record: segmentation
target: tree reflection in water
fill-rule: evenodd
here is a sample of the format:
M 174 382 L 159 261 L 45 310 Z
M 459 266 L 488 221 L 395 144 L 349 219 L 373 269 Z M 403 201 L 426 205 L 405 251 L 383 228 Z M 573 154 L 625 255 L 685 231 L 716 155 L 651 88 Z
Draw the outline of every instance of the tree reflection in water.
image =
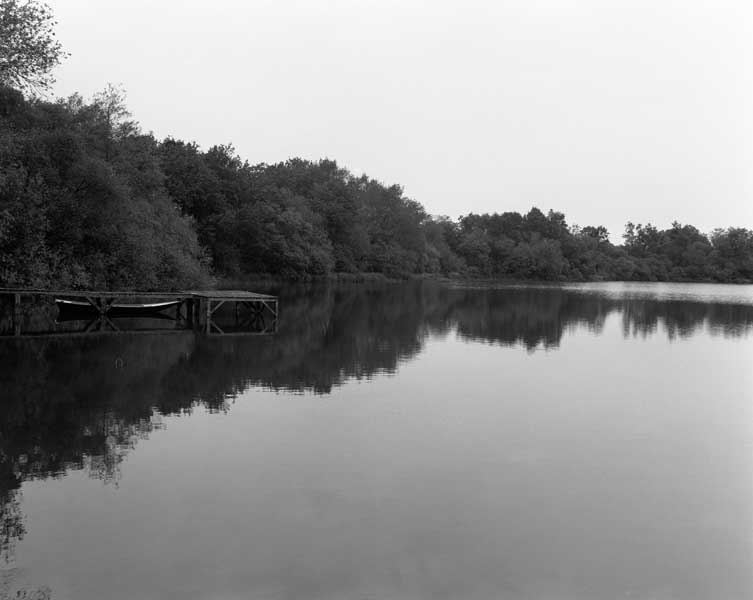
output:
M 460 289 L 431 284 L 377 286 L 300 287 L 282 291 L 282 319 L 276 336 L 199 337 L 189 332 L 132 335 L 126 334 L 45 338 L 0 339 L 0 389 L 4 390 L 0 407 L 0 551 L 5 562 L 12 558 L 14 542 L 24 536 L 26 526 L 20 506 L 20 488 L 23 481 L 59 477 L 71 470 L 83 470 L 105 482 L 117 482 L 122 459 L 140 440 L 159 427 L 159 415 L 186 414 L 199 404 L 211 411 L 226 411 L 232 399 L 249 387 L 326 394 L 347 379 L 394 373 L 400 363 L 420 353 L 428 336 L 445 336 L 455 331 L 462 339 L 526 348 L 556 348 L 569 328 L 584 326 L 598 335 L 612 312 L 621 315 L 624 336 L 666 335 L 671 339 L 688 337 L 707 328 L 712 335 L 743 336 L 753 330 L 753 305 L 623 298 L 573 292 L 559 288 Z

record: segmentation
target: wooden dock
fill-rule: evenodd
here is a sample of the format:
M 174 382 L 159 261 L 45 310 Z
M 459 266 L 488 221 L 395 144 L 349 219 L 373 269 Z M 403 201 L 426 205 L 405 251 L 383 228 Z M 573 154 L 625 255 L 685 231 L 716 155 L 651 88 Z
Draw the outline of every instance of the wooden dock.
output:
M 276 296 L 241 290 L 193 290 L 160 292 L 146 291 L 62 290 L 53 290 L 9 288 L 0 288 L 0 298 L 11 305 L 13 335 L 23 335 L 24 305 L 35 298 L 76 301 L 93 316 L 85 331 L 120 331 L 114 319 L 110 317 L 125 303 L 132 307 L 140 303 L 175 302 L 171 318 L 184 329 L 189 329 L 209 335 L 213 334 L 276 333 L 279 314 L 279 304 Z M 218 319 L 218 311 L 225 306 L 222 317 Z
M 192 322 L 200 323 L 202 304 L 204 312 L 204 328 L 206 334 L 210 334 L 214 328 L 220 334 L 226 333 L 214 321 L 213 317 L 217 310 L 227 303 L 233 304 L 236 324 L 240 326 L 257 321 L 267 312 L 272 316 L 275 331 L 279 314 L 278 297 L 253 292 L 236 290 L 220 291 L 214 290 L 210 291 L 191 291 L 190 307 L 194 312 Z M 245 315 L 240 314 L 245 311 Z

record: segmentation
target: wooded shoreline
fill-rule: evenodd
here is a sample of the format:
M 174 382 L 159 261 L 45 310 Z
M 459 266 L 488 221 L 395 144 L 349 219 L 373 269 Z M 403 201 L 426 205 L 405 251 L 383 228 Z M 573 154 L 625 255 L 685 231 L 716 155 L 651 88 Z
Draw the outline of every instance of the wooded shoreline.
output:
M 677 222 L 664 231 L 652 225 L 627 223 L 621 246 L 613 244 L 603 225 L 569 225 L 563 212 L 533 208 L 527 213 L 468 214 L 455 220 L 430 215 L 398 185 L 386 185 L 365 175 L 356 176 L 330 159 L 312 161 L 296 158 L 281 163 L 252 165 L 240 158 L 229 144 L 202 150 L 195 143 L 143 133 L 127 111 L 122 91 L 111 86 L 87 102 L 78 95 L 54 101 L 27 98 L 18 90 L 0 86 L 0 265 L 0 287 L 168 290 L 212 287 L 222 280 L 259 279 L 259 273 L 278 281 L 406 279 L 417 277 L 513 281 L 657 281 L 753 283 L 753 231 L 738 226 L 703 234 L 697 228 Z

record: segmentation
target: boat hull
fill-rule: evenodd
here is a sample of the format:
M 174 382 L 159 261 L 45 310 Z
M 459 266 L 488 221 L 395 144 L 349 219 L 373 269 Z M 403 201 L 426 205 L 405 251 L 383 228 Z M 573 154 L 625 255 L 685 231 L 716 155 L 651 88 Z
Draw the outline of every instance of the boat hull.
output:
M 55 300 L 61 318 L 89 318 L 104 314 L 111 318 L 126 317 L 170 318 L 163 314 L 165 310 L 176 307 L 180 304 L 181 300 L 153 303 L 115 303 L 111 305 L 103 312 L 97 307 L 85 301 L 58 299 Z

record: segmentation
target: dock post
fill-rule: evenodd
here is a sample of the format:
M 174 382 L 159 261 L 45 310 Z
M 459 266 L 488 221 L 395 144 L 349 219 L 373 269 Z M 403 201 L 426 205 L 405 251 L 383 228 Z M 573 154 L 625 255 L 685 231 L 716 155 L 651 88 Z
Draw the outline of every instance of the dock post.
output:
M 21 303 L 21 293 L 14 293 L 13 318 L 14 336 L 21 336 L 21 324 L 22 320 Z
M 188 328 L 193 328 L 194 322 L 194 300 L 191 298 L 185 300 L 186 319 L 186 323 Z
M 212 315 L 211 304 L 212 304 L 211 300 L 207 298 L 206 301 L 206 314 L 205 333 L 208 335 L 211 331 L 211 325 Z

